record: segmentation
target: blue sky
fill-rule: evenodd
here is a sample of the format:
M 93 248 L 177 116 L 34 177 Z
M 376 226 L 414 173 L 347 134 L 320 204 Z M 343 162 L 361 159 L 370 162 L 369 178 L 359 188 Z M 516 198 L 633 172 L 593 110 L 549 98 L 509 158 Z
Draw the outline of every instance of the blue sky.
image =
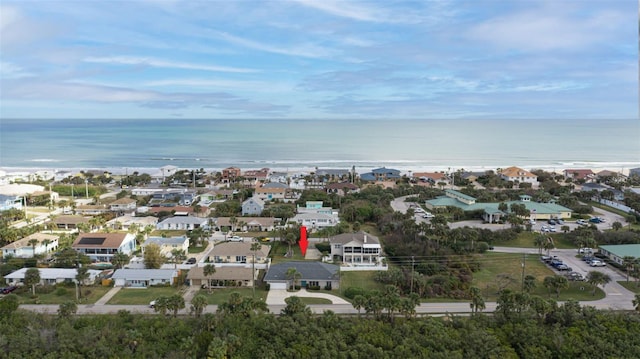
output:
M 150 1 L 1 1 L 0 118 L 238 118 L 345 119 L 354 118 L 451 119 L 464 118 L 495 119 L 583 119 L 638 119 L 638 2 L 634 0 L 538 0 L 370 1 Z

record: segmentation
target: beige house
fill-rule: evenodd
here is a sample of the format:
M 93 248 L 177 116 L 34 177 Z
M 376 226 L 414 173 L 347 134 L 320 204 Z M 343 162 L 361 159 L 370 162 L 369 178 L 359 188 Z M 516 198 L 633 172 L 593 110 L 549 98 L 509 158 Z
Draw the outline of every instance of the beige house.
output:
M 509 167 L 500 171 L 499 175 L 502 179 L 506 181 L 510 181 L 516 183 L 529 183 L 533 186 L 537 186 L 538 182 L 537 179 L 537 175 L 530 172 L 521 168 L 513 166 L 514 167 Z
M 141 246 L 143 254 L 146 247 L 151 244 L 155 244 L 159 246 L 161 254 L 167 257 L 172 257 L 172 252 L 175 250 L 182 250 L 186 254 L 188 253 L 189 245 L 189 238 L 186 236 L 180 236 L 176 237 L 149 237 Z
M 209 261 L 215 263 L 252 263 L 255 254 L 255 263 L 266 263 L 270 248 L 269 246 L 260 244 L 259 249 L 254 252 L 251 249 L 252 242 L 227 242 L 216 245 L 209 254 Z
M 203 287 L 207 287 L 207 281 L 210 281 L 211 288 L 232 287 L 252 287 L 254 279 L 257 275 L 257 270 L 254 271 L 251 267 L 228 266 L 218 267 L 216 265 L 214 274 L 209 276 L 204 276 L 204 267 L 194 267 L 190 269 L 187 278 L 191 286 Z

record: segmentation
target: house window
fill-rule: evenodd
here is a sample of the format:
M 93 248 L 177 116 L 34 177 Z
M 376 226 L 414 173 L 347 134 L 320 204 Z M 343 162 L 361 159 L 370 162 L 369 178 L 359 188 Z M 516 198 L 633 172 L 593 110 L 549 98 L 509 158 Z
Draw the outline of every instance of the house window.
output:
M 319 287 L 319 281 L 309 281 L 308 284 L 308 286 L 315 287 Z
M 236 262 L 238 262 L 245 263 L 246 261 L 246 256 L 236 256 Z

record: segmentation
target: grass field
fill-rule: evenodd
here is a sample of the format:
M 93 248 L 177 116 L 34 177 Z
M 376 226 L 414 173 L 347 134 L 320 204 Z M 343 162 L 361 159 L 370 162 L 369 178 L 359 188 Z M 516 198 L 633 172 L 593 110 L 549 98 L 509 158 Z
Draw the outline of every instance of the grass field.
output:
M 288 250 L 288 245 L 284 242 L 276 242 L 278 241 L 272 243 L 272 247 L 271 250 L 270 255 L 272 259 L 272 264 L 276 264 L 284 262 L 304 260 L 305 259 L 300 250 L 299 245 L 292 245 L 292 249 L 293 255 L 292 257 L 284 257 Z
M 625 279 L 625 281 L 618 281 L 619 284 L 630 291 L 637 294 L 640 294 L 640 287 L 632 278 L 628 283 Z
M 306 305 L 325 304 L 332 304 L 332 301 L 328 299 L 322 298 L 304 297 L 300 297 L 301 301 Z
M 19 298 L 21 304 L 60 304 L 69 301 L 76 301 L 76 290 L 74 286 L 57 287 L 63 290 L 57 289 L 45 294 L 43 293 L 41 288 L 39 293 L 39 287 L 36 287 L 36 294 L 37 298 L 33 298 L 30 288 L 21 288 L 14 292 Z M 82 294 L 80 299 L 80 303 L 85 304 L 93 304 L 105 294 L 111 287 L 93 286 L 84 286 L 82 289 Z
M 150 301 L 154 300 L 161 296 L 169 296 L 182 293 L 174 287 L 151 287 L 149 288 L 123 288 L 111 298 L 107 304 L 116 305 L 148 305 Z
M 535 239 L 538 234 L 536 232 L 524 232 L 520 233 L 516 239 L 509 241 L 497 241 L 492 244 L 498 246 L 510 247 L 519 248 L 536 248 L 535 243 Z M 562 233 L 549 234 L 554 240 L 555 245 L 557 249 L 572 249 L 576 247 L 571 241 L 567 240 L 565 235 Z
M 341 272 L 341 282 L 340 284 L 341 288 L 341 292 L 350 287 L 358 287 L 363 289 L 367 291 L 374 290 L 384 290 L 384 285 L 375 281 L 374 279 L 375 271 L 349 271 L 347 272 Z
M 253 293 L 252 288 L 227 288 L 219 289 L 213 288 L 210 295 L 207 289 L 202 289 L 197 293 L 203 295 L 208 299 L 208 304 L 213 305 L 219 305 L 228 302 L 230 295 L 235 292 L 239 293 L 243 297 L 252 297 Z M 261 299 L 266 301 L 267 294 L 268 292 L 263 289 L 256 288 L 255 293 L 255 299 Z
M 482 267 L 480 271 L 474 274 L 473 285 L 479 288 L 486 300 L 492 301 L 496 299 L 498 293 L 501 288 L 508 288 L 516 291 L 520 291 L 522 287 L 523 269 L 522 265 L 524 257 L 520 254 L 498 253 L 486 253 L 480 260 Z M 527 256 L 524 268 L 524 275 L 533 275 L 536 279 L 536 287 L 531 294 L 549 297 L 549 292 L 542 284 L 545 277 L 557 274 L 536 256 Z M 591 295 L 592 286 L 584 282 L 570 282 L 570 288 L 561 290 L 559 300 L 575 299 L 576 300 L 596 300 L 604 298 L 604 293 L 599 287 L 596 291 L 595 297 Z M 555 299 L 555 292 L 551 296 Z

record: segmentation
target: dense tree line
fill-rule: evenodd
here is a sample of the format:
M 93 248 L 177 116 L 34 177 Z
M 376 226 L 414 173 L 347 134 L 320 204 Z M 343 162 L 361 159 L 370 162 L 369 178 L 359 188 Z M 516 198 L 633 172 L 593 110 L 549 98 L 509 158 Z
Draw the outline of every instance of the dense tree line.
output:
M 420 318 L 398 316 L 391 320 L 382 312 L 376 320 L 372 317 L 340 317 L 329 311 L 319 315 L 312 315 L 307 307 L 291 297 L 280 316 L 268 314 L 261 309 L 242 302 L 224 306 L 215 314 L 208 313 L 198 317 L 177 317 L 162 315 L 140 315 L 122 311 L 115 315 L 74 316 L 74 308 L 65 308 L 56 316 L 14 310 L 16 305 L 9 300 L 6 307 L 0 305 L 0 348 L 5 358 L 261 358 L 415 358 L 419 357 L 440 358 L 592 358 L 607 357 L 634 358 L 640 350 L 640 316 L 613 312 L 599 311 L 570 302 L 559 306 L 551 302 L 522 301 L 507 294 L 496 315 L 475 314 L 470 317 Z

